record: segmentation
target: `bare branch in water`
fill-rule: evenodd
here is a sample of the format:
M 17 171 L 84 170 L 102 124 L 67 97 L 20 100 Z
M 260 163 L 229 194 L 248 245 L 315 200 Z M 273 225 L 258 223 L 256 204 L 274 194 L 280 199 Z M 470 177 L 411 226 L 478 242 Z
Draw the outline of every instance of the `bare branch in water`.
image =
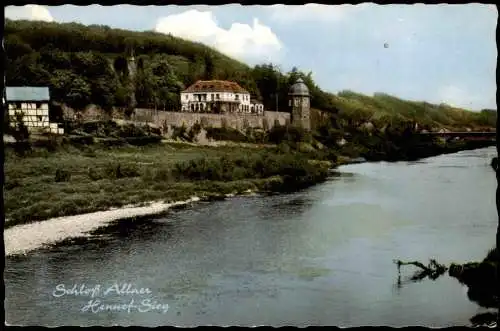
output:
M 415 273 L 411 278 L 412 281 L 418 281 L 423 279 L 427 277 L 433 280 L 437 279 L 440 276 L 445 273 L 449 269 L 445 265 L 439 264 L 435 259 L 431 259 L 428 265 L 426 266 L 422 263 L 418 261 L 405 262 L 400 260 L 396 260 L 392 261 L 398 266 L 398 273 L 400 273 L 401 266 L 406 265 L 413 265 L 423 270 Z

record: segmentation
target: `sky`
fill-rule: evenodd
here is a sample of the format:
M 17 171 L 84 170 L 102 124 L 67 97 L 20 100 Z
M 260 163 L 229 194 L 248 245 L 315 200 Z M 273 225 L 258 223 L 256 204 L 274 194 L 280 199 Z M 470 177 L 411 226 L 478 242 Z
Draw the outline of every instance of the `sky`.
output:
M 443 103 L 473 110 L 496 109 L 496 70 L 497 54 L 495 34 L 498 11 L 494 5 L 482 4 L 448 5 L 380 5 L 367 3 L 359 5 L 330 5 L 310 4 L 298 6 L 281 5 L 263 6 L 244 6 L 237 4 L 218 6 L 136 6 L 128 5 L 106 6 L 95 5 L 87 6 L 44 6 L 34 5 L 5 7 L 6 18 L 107 25 L 113 27 L 138 31 L 153 30 L 206 44 L 251 66 L 271 62 L 287 73 L 294 66 L 305 72 L 311 71 L 314 80 L 323 90 L 334 93 L 344 90 L 350 90 L 370 95 L 377 92 L 387 93 L 404 99 Z

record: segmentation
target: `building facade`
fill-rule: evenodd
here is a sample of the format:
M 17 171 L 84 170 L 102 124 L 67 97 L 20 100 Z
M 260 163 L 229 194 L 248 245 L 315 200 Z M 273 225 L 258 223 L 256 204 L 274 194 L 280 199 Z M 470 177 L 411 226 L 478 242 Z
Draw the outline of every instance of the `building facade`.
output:
M 263 104 L 256 100 L 252 99 L 250 93 L 234 82 L 217 80 L 203 81 L 201 79 L 180 93 L 182 112 L 213 113 L 217 114 L 232 113 L 263 114 L 264 110 Z
M 291 109 L 291 124 L 294 126 L 301 127 L 304 129 L 309 130 L 311 129 L 310 118 L 310 98 L 309 91 L 306 85 L 300 77 L 291 87 L 288 94 L 289 96 L 289 106 Z
M 60 125 L 57 123 L 50 122 L 49 113 L 49 106 L 50 96 L 48 87 L 5 87 L 5 99 L 6 111 L 8 111 L 11 126 L 15 126 L 18 114 L 22 114 L 22 121 L 29 131 L 39 131 L 60 134 L 64 134 L 64 129 L 59 127 Z

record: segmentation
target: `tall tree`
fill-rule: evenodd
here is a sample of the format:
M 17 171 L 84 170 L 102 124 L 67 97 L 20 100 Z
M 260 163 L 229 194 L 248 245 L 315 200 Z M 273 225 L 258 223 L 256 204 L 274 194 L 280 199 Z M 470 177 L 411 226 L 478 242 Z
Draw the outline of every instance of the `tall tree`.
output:
M 206 51 L 204 55 L 205 68 L 205 72 L 204 79 L 207 80 L 211 80 L 215 79 L 215 68 L 213 56 L 211 53 L 211 52 Z

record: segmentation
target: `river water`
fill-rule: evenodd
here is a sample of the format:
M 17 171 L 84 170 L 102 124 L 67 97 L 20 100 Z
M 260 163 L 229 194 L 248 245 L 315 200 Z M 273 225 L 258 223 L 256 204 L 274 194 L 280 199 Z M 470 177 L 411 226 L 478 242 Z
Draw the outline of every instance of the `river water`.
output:
M 428 261 L 432 257 L 445 264 L 483 259 L 490 248 L 494 247 L 497 217 L 495 203 L 496 177 L 489 164 L 496 152 L 494 147 L 435 157 L 415 162 L 353 164 L 340 167 L 339 174 L 327 182 L 297 193 L 271 196 L 237 197 L 224 201 L 194 204 L 185 209 L 173 210 L 166 216 L 117 223 L 99 231 L 99 239 L 63 245 L 33 252 L 23 257 L 7 257 L 4 277 L 6 289 L 6 322 L 12 325 L 139 325 L 148 326 L 171 325 L 187 326 L 202 325 L 332 325 L 345 326 L 378 325 L 402 326 L 411 325 L 439 326 L 468 325 L 470 317 L 484 311 L 466 298 L 466 288 L 446 275 L 436 280 L 404 283 L 404 279 L 416 270 L 409 266 L 401 270 L 402 284 L 398 285 L 398 271 L 392 259 Z M 91 292 L 71 293 L 70 289 L 75 285 L 81 290 L 83 286 L 88 289 L 96 289 L 92 298 Z

